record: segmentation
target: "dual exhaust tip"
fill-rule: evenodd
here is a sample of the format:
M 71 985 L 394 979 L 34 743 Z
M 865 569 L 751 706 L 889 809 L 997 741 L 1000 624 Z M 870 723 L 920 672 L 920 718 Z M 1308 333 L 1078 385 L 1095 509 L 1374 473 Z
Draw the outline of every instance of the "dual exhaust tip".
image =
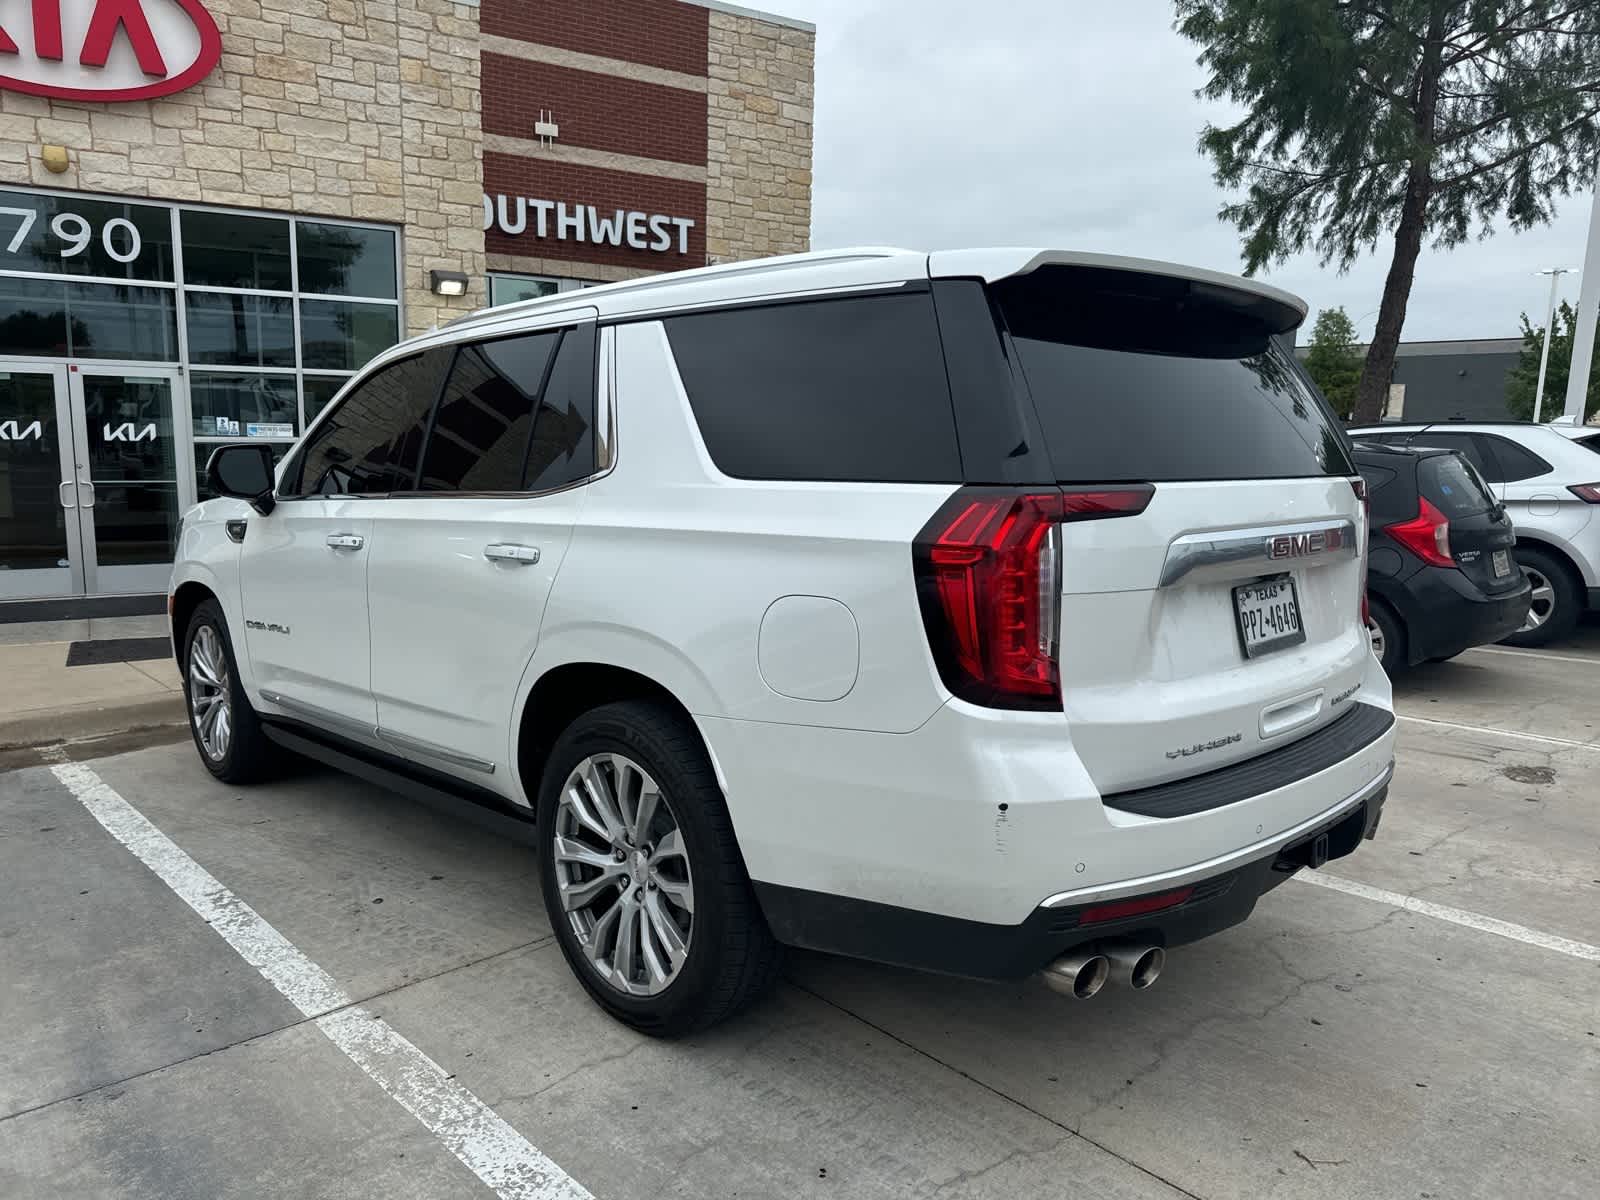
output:
M 1107 942 L 1066 955 L 1051 962 L 1043 971 L 1045 983 L 1058 993 L 1078 999 L 1091 998 L 1112 981 L 1140 990 L 1150 987 L 1162 973 L 1166 956 L 1164 949 L 1158 946 L 1120 942 Z

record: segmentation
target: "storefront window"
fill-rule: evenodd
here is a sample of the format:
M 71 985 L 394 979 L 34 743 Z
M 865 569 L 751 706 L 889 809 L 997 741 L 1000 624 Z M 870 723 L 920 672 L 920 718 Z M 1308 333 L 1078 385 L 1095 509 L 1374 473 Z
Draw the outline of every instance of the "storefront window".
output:
M 308 428 L 322 410 L 336 395 L 348 380 L 349 375 L 327 376 L 317 376 L 308 374 L 303 377 L 303 409 L 305 425 Z
M 293 374 L 229 374 L 198 370 L 192 373 L 190 383 L 190 403 L 193 433 L 198 437 L 292 438 L 299 433 L 295 382 Z
M 300 303 L 302 350 L 302 366 L 308 369 L 335 370 L 355 370 L 398 340 L 398 309 L 392 305 L 306 299 Z
M 205 211 L 183 211 L 181 220 L 185 283 L 192 285 L 288 292 L 293 286 L 290 250 L 290 221 L 284 219 Z
M 595 281 L 505 273 L 490 273 L 489 278 L 489 291 L 490 305 L 495 306 L 527 300 L 597 285 Z
M 172 290 L 107 284 L 90 284 L 0 275 L 0 349 L 6 353 L 38 356 L 173 361 L 177 359 L 175 302 Z
M 288 298 L 258 295 L 185 291 L 190 359 L 196 363 L 292 368 L 296 365 L 292 305 Z
M 170 282 L 173 278 L 173 264 L 170 209 L 67 195 L 57 196 L 0 190 L 0 271 Z
M 299 221 L 296 228 L 300 292 L 393 299 L 397 296 L 395 237 L 391 231 L 336 224 Z

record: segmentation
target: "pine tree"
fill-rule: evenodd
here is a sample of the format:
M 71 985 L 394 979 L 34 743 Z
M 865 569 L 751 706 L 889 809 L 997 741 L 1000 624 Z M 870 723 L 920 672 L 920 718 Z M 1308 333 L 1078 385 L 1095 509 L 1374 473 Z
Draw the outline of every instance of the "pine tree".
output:
M 1363 366 L 1363 358 L 1356 346 L 1356 335 L 1354 326 L 1342 306 L 1323 310 L 1316 319 L 1303 365 L 1341 419 L 1349 420 L 1354 410 L 1358 385 Z

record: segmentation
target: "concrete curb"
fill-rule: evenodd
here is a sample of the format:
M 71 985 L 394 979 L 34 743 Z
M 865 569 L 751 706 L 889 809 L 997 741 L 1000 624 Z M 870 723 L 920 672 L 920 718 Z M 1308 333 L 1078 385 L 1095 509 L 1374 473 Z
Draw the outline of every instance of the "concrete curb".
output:
M 156 696 L 146 696 L 113 703 L 81 704 L 68 707 L 34 710 L 0 720 L 0 751 L 23 749 L 49 744 L 93 738 L 150 728 L 186 724 L 185 698 L 180 691 Z

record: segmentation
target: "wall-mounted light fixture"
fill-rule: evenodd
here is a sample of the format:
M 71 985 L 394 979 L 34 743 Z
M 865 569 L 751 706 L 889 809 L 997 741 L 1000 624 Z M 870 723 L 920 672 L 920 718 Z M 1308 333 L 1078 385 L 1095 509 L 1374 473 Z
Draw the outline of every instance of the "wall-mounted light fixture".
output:
M 435 269 L 429 271 L 431 292 L 441 296 L 462 296 L 467 292 L 468 276 L 463 272 Z

